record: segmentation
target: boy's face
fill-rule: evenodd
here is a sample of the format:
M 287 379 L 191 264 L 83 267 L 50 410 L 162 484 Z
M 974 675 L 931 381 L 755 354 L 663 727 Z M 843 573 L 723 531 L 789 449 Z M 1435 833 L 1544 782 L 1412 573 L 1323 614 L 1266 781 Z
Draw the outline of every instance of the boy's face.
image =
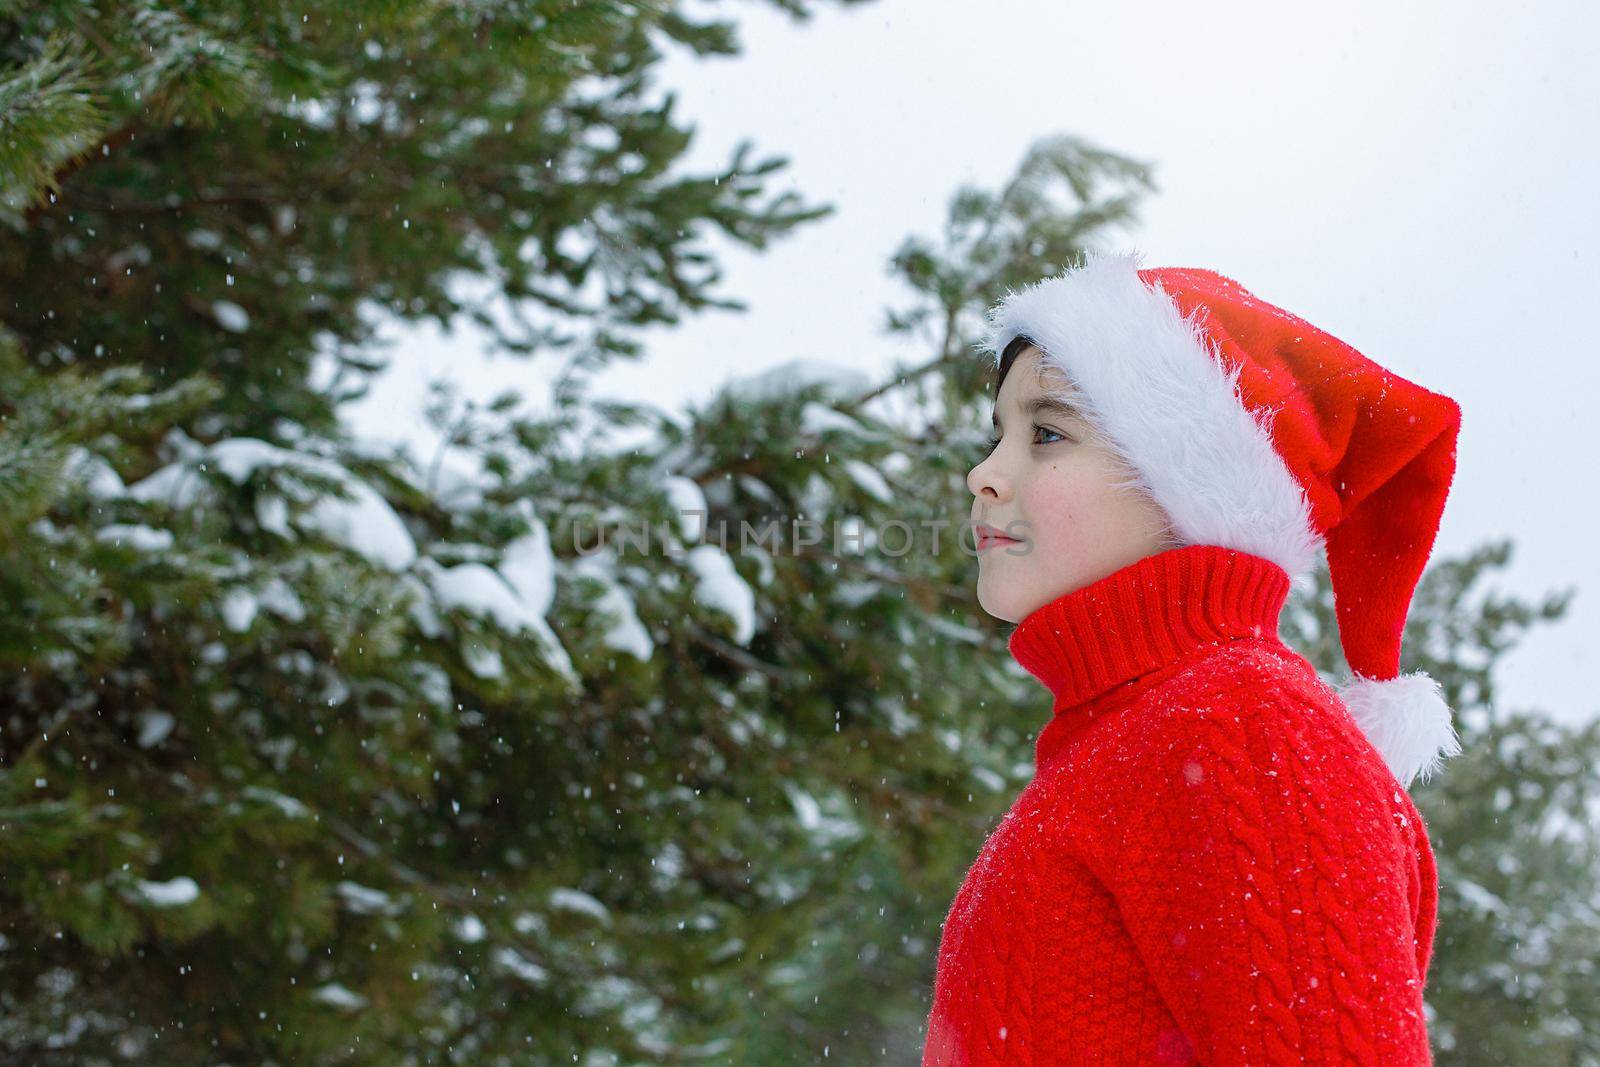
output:
M 979 573 L 977 590 L 980 607 L 995 617 L 1014 623 L 1053 600 L 1170 546 L 1166 514 L 1144 494 L 1118 485 L 1132 477 L 1128 468 L 1079 413 L 1048 406 L 1035 409 L 1031 404 L 1070 393 L 1070 384 L 1057 368 L 1042 362 L 1039 348 L 1030 346 L 1017 356 L 1000 390 L 995 407 L 997 446 L 966 477 L 973 496 L 972 523 L 992 526 L 1019 539 L 985 544 L 981 528 L 977 530 Z

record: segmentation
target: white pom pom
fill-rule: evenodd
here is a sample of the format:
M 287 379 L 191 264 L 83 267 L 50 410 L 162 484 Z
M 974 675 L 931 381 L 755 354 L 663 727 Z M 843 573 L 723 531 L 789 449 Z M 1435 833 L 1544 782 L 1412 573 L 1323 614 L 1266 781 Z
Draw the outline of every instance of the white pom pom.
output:
M 1339 695 L 1366 736 L 1402 785 L 1409 790 L 1412 780 L 1419 776 L 1424 783 L 1441 768 L 1444 760 L 1461 752 L 1460 742 L 1453 725 L 1451 713 L 1438 682 L 1422 671 L 1381 681 L 1357 676 L 1350 683 L 1337 689 Z

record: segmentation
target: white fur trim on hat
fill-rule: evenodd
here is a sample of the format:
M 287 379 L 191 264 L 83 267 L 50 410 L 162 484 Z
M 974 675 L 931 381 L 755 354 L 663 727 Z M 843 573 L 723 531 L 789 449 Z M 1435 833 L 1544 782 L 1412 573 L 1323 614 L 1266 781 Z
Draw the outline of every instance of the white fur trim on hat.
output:
M 1187 543 L 1219 545 L 1270 559 L 1295 578 L 1310 571 L 1323 542 L 1313 524 L 1306 494 L 1275 449 L 1269 427 L 1257 421 L 1237 392 L 1238 367 L 1227 371 L 1201 328 L 1182 314 L 1166 292 L 1138 278 L 1140 253 L 1090 255 L 1084 265 L 1010 293 L 989 312 L 989 333 L 980 349 L 991 352 L 996 363 L 1011 340 L 1025 333 L 1077 387 L 1092 419 L 1135 470 L 1139 479 Z
M 1404 788 L 1409 789 L 1414 777 L 1424 782 L 1437 773 L 1445 759 L 1461 753 L 1460 741 L 1452 723 L 1452 714 L 1438 682 L 1421 671 L 1381 681 L 1359 676 L 1337 690 L 1343 703 Z

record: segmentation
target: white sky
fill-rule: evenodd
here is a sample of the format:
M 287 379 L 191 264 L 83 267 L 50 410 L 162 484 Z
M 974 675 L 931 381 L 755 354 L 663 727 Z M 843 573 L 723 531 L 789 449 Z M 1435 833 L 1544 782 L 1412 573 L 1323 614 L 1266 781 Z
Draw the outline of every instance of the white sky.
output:
M 924 354 L 879 335 L 885 309 L 908 301 L 886 273 L 888 256 L 908 234 L 937 235 L 950 195 L 963 183 L 999 189 L 1036 138 L 1065 132 L 1154 165 L 1158 191 L 1145 199 L 1140 224 L 1101 243 L 1143 250 L 1147 266 L 1207 266 L 1325 329 L 1401 375 L 1457 399 L 1464 411 L 1456 477 L 1435 558 L 1508 534 L 1517 541 L 1504 590 L 1529 597 L 1570 584 L 1579 588 L 1565 623 L 1541 629 L 1505 665 L 1502 700 L 1578 721 L 1600 713 L 1587 671 L 1600 623 L 1594 428 L 1584 429 L 1600 385 L 1588 316 L 1600 309 L 1600 65 L 1593 58 L 1600 8 L 1573 0 L 1502 8 L 1491 18 L 1463 4 L 1351 2 L 1333 6 L 1263 3 L 1096 5 L 995 0 L 881 0 L 855 10 L 826 9 L 805 25 L 754 4 L 714 8 L 739 15 L 744 52 L 737 59 L 693 60 L 674 47 L 657 81 L 678 94 L 676 114 L 697 129 L 684 169 L 700 172 L 725 164 L 740 138 L 791 162 L 774 184 L 837 209 L 762 253 L 711 240 L 725 276 L 718 293 L 747 301 L 747 313 L 710 312 L 648 337 L 650 356 L 602 376 L 604 392 L 674 408 L 703 401 L 722 380 L 802 356 L 878 370 Z M 409 333 L 388 376 L 351 417 L 361 432 L 391 436 L 415 420 L 426 378 L 448 373 L 472 396 L 517 386 L 537 395 L 536 370 L 514 358 L 484 358 L 471 334 Z

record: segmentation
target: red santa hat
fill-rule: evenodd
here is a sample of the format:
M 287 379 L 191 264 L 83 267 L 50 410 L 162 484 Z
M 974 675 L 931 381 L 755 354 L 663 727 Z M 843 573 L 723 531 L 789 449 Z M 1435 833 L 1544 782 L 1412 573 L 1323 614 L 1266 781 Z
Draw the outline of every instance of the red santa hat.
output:
M 1326 551 L 1343 651 L 1355 678 L 1339 690 L 1342 700 L 1402 785 L 1426 779 L 1461 748 L 1439 683 L 1422 672 L 1398 675 L 1402 635 L 1411 600 L 1432 548 L 1455 467 L 1460 411 L 1455 401 L 1403 379 L 1321 329 L 1255 296 L 1230 278 L 1202 268 L 1139 268 L 1142 252 L 1090 255 L 1084 264 L 1009 294 L 991 310 L 984 348 L 997 360 L 1015 337 L 1026 335 L 1077 388 L 1086 413 L 1127 459 L 1186 544 L 1217 544 L 1271 559 L 1294 578 L 1310 571 L 1319 549 Z

